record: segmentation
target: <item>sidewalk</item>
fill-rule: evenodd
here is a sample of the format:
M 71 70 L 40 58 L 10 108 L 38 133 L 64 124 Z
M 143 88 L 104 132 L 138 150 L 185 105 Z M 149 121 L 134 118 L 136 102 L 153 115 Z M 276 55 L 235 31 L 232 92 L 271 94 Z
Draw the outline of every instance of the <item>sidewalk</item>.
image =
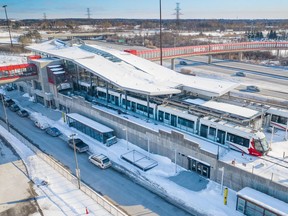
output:
M 66 215 L 85 215 L 85 214 L 101 216 L 110 216 L 112 215 L 96 202 L 81 191 L 74 185 L 44 161 L 32 152 L 29 148 L 16 138 L 4 128 L 0 125 L 0 135 L 5 137 L 5 138 L 13 147 L 22 159 L 28 169 L 29 177 L 22 170 L 25 170 L 24 163 L 21 169 L 18 168 L 21 167 L 21 161 L 6 164 L 0 166 L 1 176 L 1 185 L 5 185 L 3 192 L 1 189 L 1 207 L 0 212 L 2 211 L 7 213 L 7 215 L 19 215 L 24 212 L 30 215 L 36 216 L 41 215 L 51 215 L 55 216 Z M 17 167 L 13 164 L 18 164 Z

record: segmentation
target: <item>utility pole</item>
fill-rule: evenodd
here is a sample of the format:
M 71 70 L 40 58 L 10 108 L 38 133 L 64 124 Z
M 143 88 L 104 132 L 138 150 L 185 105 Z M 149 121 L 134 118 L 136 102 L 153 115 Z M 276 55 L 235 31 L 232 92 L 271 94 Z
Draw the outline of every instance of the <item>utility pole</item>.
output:
M 13 47 L 13 45 L 11 35 L 9 23 L 9 21 L 6 8 L 8 6 L 6 5 L 1 6 L 4 8 L 6 17 L 7 25 L 10 39 L 11 47 Z
M 1 94 L 1 98 L 3 106 L 4 113 L 5 117 L 5 119 L 7 126 L 8 132 L 10 132 L 10 128 L 7 114 L 6 109 L 4 102 L 4 98 L 3 94 Z
M 78 188 L 80 189 L 81 186 L 80 181 L 80 170 L 78 164 L 77 154 L 76 151 L 75 141 L 74 137 L 78 134 L 73 133 L 75 134 L 71 134 L 70 137 L 72 138 L 74 151 L 74 155 L 76 166 L 76 175 L 78 182 Z

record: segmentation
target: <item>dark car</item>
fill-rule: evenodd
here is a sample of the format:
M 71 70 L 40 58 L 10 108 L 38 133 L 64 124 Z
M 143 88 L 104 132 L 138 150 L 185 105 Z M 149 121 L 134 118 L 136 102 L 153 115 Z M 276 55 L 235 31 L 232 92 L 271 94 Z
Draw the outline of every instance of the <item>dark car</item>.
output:
M 16 112 L 20 110 L 20 107 L 16 104 L 11 104 L 13 105 L 9 106 L 9 109 L 14 112 Z
M 261 90 L 256 86 L 248 86 L 246 87 L 247 91 L 254 92 L 258 92 Z
M 180 61 L 179 64 L 182 65 L 187 65 L 187 62 L 185 61 Z
M 53 127 L 49 127 L 45 130 L 46 132 L 46 133 L 54 137 L 60 136 L 62 134 L 57 128 Z
M 21 111 L 20 109 L 17 113 L 19 116 L 24 117 L 28 117 L 29 115 L 28 111 L 27 111 L 23 109 Z
M 241 77 L 246 77 L 245 73 L 240 71 L 238 72 L 236 72 L 235 75 Z
M 14 89 L 14 87 L 9 85 L 10 86 L 6 86 L 5 89 L 7 91 L 13 91 Z
M 89 145 L 88 145 L 81 140 L 82 139 L 77 138 L 75 139 L 69 139 L 68 142 L 69 146 L 74 149 L 74 144 L 75 142 L 75 147 L 76 151 L 81 153 L 89 150 Z
M 14 103 L 16 102 L 11 99 L 5 99 L 4 102 L 5 106 L 10 107 L 12 104 L 16 104 Z

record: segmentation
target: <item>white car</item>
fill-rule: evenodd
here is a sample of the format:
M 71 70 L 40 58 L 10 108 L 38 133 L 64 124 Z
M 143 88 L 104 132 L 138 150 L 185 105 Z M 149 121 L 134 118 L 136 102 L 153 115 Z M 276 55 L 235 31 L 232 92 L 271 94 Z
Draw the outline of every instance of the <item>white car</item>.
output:
M 42 130 L 47 129 L 49 126 L 49 124 L 45 122 L 41 122 L 36 120 L 37 121 L 34 121 L 35 126 L 41 129 Z
M 102 154 L 94 154 L 89 156 L 89 161 L 97 166 L 102 169 L 105 169 L 111 166 L 112 164 L 109 158 L 106 156 Z

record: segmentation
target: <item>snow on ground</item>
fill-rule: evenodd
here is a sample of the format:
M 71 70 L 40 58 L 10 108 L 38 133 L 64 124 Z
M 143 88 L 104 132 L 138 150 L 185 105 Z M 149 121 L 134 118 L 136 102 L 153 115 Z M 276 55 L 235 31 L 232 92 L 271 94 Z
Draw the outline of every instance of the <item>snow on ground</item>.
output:
M 229 190 L 229 198 L 227 207 L 223 203 L 223 198 L 221 194 L 221 188 L 219 184 L 209 181 L 207 187 L 199 192 L 190 190 L 175 183 L 168 178 L 174 176 L 182 172 L 191 172 L 177 166 L 177 174 L 175 171 L 175 164 L 171 162 L 171 160 L 162 156 L 149 153 L 133 144 L 133 143 L 128 142 L 128 146 L 129 150 L 127 150 L 127 140 L 119 139 L 117 143 L 109 147 L 104 146 L 103 144 L 73 128 L 69 128 L 67 124 L 61 119 L 54 121 L 43 115 L 27 108 L 26 109 L 31 112 L 34 119 L 48 123 L 56 127 L 67 137 L 73 133 L 76 133 L 79 138 L 80 138 L 89 145 L 91 152 L 96 153 L 101 153 L 108 156 L 112 160 L 114 164 L 118 164 L 133 173 L 140 178 L 146 180 L 152 187 L 156 187 L 155 189 L 162 191 L 166 195 L 180 202 L 193 209 L 196 209 L 203 214 L 210 215 L 224 216 L 233 215 L 243 215 L 236 211 L 236 194 L 234 190 Z M 131 164 L 123 160 L 120 156 L 132 150 L 136 150 L 158 162 L 158 166 L 150 170 L 145 172 L 137 168 Z M 35 163 L 32 167 L 30 164 L 33 157 L 33 155 L 29 155 L 27 163 L 32 171 L 30 172 L 34 173 L 34 169 Z M 47 172 L 39 173 L 38 179 L 44 179 L 48 177 Z M 54 177 L 49 175 L 49 181 L 53 181 Z M 57 196 L 58 192 L 55 189 L 54 196 Z M 83 207 L 79 203 L 79 210 Z
M 85 215 L 87 206 L 90 215 L 96 215 L 107 216 L 112 214 L 109 213 L 96 203 L 96 202 L 86 195 L 70 182 L 60 174 L 56 171 L 49 165 L 36 155 L 26 146 L 20 141 L 11 134 L 4 128 L 0 125 L 0 134 L 12 145 L 19 155 L 23 160 L 26 165 L 28 170 L 29 176 L 33 181 L 35 183 L 34 188 L 38 196 L 36 198 L 39 205 L 44 215 L 58 216 L 63 215 Z M 48 182 L 48 185 L 42 185 L 43 181 Z M 33 214 L 33 216 L 37 216 L 42 214 L 38 213 Z
M 8 55 L 1 55 L 0 62 L 0 66 L 5 66 L 9 65 L 22 64 L 27 63 L 27 57 L 22 56 L 18 55 L 10 55 L 6 54 Z M 10 41 L 9 42 L 10 44 Z
M 288 186 L 288 169 L 287 171 L 288 163 L 288 142 L 285 138 L 285 132 L 278 129 L 273 136 L 272 144 L 271 141 L 271 133 L 266 133 L 266 138 L 272 149 L 268 154 L 268 156 L 259 157 L 255 157 L 247 155 L 243 155 L 240 153 L 235 151 L 231 151 L 227 154 L 220 158 L 220 160 L 230 164 L 235 160 L 235 166 L 239 168 L 271 180 L 271 179 L 275 182 Z

